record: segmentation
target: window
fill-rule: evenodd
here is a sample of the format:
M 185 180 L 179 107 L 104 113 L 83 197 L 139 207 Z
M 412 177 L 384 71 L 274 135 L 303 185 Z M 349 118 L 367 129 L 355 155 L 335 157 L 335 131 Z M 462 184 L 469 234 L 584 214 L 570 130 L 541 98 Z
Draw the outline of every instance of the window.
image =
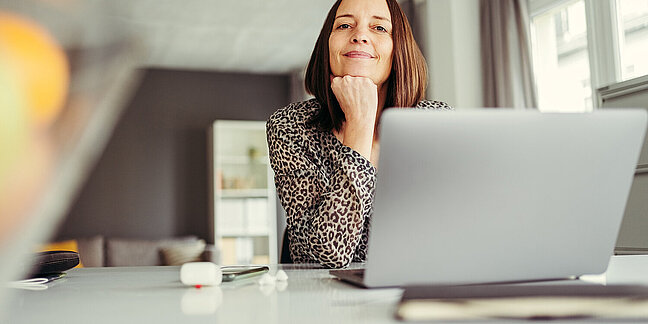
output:
M 617 0 L 619 38 L 619 45 L 622 69 L 621 74 L 623 81 L 648 74 L 648 0 Z
M 554 9 L 533 18 L 532 41 L 534 53 L 534 67 L 539 104 L 539 108 L 544 111 L 554 110 L 565 111 L 586 111 L 592 109 L 592 96 L 590 76 L 586 18 L 584 0 L 579 0 Z
M 538 96 L 538 103 L 540 111 L 590 111 L 599 104 L 594 100 L 596 89 L 610 84 L 642 76 L 648 74 L 648 4 L 648 0 L 530 0 L 533 62 Z

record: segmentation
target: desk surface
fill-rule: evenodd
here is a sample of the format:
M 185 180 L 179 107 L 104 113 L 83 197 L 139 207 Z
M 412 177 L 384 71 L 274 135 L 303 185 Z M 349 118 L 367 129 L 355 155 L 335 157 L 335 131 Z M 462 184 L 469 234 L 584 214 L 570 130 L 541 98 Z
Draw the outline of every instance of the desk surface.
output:
M 19 324 L 28 323 L 214 323 L 390 323 L 397 322 L 393 317 L 394 310 L 402 293 L 402 289 L 359 289 L 334 279 L 325 269 L 313 269 L 306 266 L 282 265 L 271 267 L 271 274 L 281 267 L 290 276 L 286 285 L 264 286 L 258 285 L 255 278 L 238 282 L 224 283 L 219 287 L 195 289 L 183 286 L 179 281 L 179 267 L 88 268 L 71 270 L 66 278 L 52 282 L 48 289 L 40 291 L 19 290 L 12 302 L 7 323 Z M 592 280 L 605 280 L 609 283 L 648 283 L 648 256 L 612 257 L 606 276 L 591 277 Z

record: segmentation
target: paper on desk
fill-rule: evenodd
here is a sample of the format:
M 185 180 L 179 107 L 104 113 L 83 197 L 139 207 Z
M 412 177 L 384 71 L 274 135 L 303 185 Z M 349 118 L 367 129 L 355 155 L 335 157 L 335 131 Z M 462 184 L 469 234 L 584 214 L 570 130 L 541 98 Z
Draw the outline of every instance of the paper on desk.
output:
M 14 281 L 7 283 L 7 287 L 11 288 L 31 290 L 44 290 L 48 288 L 48 286 L 44 284 L 50 281 L 48 278 L 32 278 L 24 280 Z

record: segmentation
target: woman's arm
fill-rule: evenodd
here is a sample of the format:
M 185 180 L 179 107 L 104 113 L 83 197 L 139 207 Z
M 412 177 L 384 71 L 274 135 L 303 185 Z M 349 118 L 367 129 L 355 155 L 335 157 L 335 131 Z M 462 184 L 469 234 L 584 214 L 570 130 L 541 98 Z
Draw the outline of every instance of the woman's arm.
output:
M 367 159 L 349 147 L 343 146 L 336 152 L 332 167 L 333 171 L 328 178 L 314 166 L 305 147 L 305 139 L 303 131 L 279 112 L 269 119 L 267 126 L 267 133 L 271 164 L 275 173 L 275 181 L 278 195 L 286 212 L 291 244 L 291 255 L 295 261 L 315 261 L 327 267 L 338 268 L 347 266 L 352 260 L 361 238 L 366 212 L 371 206 L 365 202 L 371 199 L 375 182 L 375 169 Z
M 345 120 L 343 132 L 343 144 L 355 150 L 367 159 L 371 158 L 372 147 L 374 136 L 374 130 L 376 122 L 377 109 L 379 102 L 378 89 L 371 79 L 364 77 L 355 77 L 347 75 L 342 77 L 333 77 L 331 81 L 331 87 L 345 116 Z

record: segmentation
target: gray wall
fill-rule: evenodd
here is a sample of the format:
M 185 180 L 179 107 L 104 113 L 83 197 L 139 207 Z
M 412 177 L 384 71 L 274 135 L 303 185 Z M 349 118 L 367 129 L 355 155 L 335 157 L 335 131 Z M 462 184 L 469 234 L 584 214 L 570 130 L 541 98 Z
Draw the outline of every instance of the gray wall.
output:
M 68 216 L 60 228 L 56 239 L 83 237 L 99 234 L 113 237 L 158 238 L 182 235 L 196 235 L 209 240 L 207 140 L 207 129 L 214 119 L 266 120 L 272 112 L 288 103 L 290 87 L 290 77 L 286 75 L 259 75 L 149 69 L 144 71 L 142 82 L 134 97 L 126 109 L 105 152 L 81 191 Z

